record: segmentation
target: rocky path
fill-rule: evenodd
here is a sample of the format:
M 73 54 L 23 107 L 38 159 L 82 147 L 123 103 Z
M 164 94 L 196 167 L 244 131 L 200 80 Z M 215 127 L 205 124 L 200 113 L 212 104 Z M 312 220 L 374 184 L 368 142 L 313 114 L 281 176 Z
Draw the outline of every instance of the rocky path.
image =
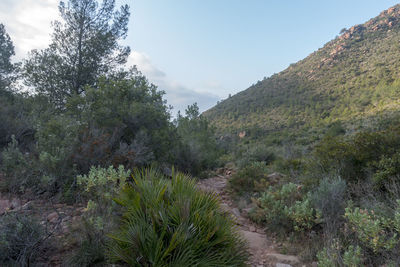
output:
M 269 238 L 265 233 L 265 229 L 261 228 L 249 220 L 245 215 L 241 213 L 232 200 L 226 190 L 227 182 L 230 176 L 228 175 L 218 175 L 218 176 L 206 179 L 203 179 L 198 182 L 198 187 L 202 190 L 216 193 L 220 199 L 222 208 L 231 213 L 235 220 L 241 233 L 246 241 L 248 242 L 249 251 L 251 256 L 249 265 L 255 267 L 272 266 L 276 267 L 303 266 L 297 257 L 295 256 L 279 254 L 276 249 L 276 246 L 273 240 Z

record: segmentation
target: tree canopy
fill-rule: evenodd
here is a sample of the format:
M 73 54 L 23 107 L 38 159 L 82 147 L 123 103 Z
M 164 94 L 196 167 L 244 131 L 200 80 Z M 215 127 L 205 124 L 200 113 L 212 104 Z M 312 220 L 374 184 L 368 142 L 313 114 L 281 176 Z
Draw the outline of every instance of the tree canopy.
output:
M 4 25 L 0 23 L 0 91 L 1 91 L 8 87 L 12 82 L 15 78 L 16 64 L 11 63 L 11 57 L 15 55 L 14 46 L 12 42 L 10 37 L 6 31 Z
M 127 34 L 127 26 L 130 14 L 128 5 L 121 6 L 119 10 L 115 10 L 115 0 L 103 0 L 100 5 L 94 0 L 70 0 L 67 4 L 61 1 L 59 5 L 59 9 L 62 21 L 54 21 L 53 26 L 54 30 L 51 43 L 48 48 L 39 51 L 34 49 L 24 64 L 25 80 L 26 84 L 32 87 L 39 93 L 48 96 L 52 102 L 60 107 L 64 106 L 66 98 L 75 95 L 79 95 L 85 91 L 85 85 L 95 86 L 99 76 L 109 75 L 116 71 L 118 67 L 125 63 L 130 52 L 130 48 L 119 44 L 119 40 L 124 39 Z

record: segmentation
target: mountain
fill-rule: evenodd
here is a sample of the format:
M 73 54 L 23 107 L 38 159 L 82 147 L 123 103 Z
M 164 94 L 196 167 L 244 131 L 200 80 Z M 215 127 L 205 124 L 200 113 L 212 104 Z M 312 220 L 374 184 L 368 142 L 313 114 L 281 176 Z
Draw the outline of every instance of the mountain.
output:
M 230 133 L 237 134 L 246 131 L 256 137 L 274 134 L 280 138 L 284 136 L 290 138 L 294 135 L 298 137 L 305 132 L 317 132 L 324 127 L 340 122 L 348 129 L 352 130 L 372 123 L 378 118 L 394 116 L 400 108 L 400 4 L 383 12 L 378 16 L 361 25 L 356 25 L 348 29 L 343 29 L 340 35 L 304 59 L 290 66 L 283 71 L 268 78 L 258 82 L 247 89 L 223 101 L 204 113 L 216 127 L 219 134 Z

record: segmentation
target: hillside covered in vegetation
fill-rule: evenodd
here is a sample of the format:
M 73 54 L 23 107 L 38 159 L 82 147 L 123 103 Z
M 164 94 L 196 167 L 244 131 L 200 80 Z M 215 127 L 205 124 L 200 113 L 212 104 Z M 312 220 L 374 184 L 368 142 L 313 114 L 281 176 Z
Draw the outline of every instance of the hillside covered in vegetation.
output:
M 189 105 L 185 113 L 173 119 L 162 92 L 134 67 L 128 68 L 126 64 L 131 49 L 120 42 L 126 38 L 130 11 L 126 4 L 118 9 L 114 0 L 71 0 L 59 3 L 60 20 L 54 22 L 51 42 L 46 49 L 31 51 L 22 62 L 13 62 L 14 45 L 4 25 L 0 23 L 0 266 L 272 266 L 305 266 L 339 267 L 374 266 L 397 266 L 400 261 L 400 15 L 400 5 L 390 8 L 366 23 L 342 30 L 339 36 L 303 60 L 219 104 L 201 115 L 197 104 Z
M 341 121 L 352 129 L 368 124 L 376 117 L 389 115 L 400 107 L 398 100 L 400 84 L 400 5 L 396 5 L 365 23 L 342 30 L 340 35 L 304 59 L 292 65 L 283 71 L 256 83 L 249 88 L 223 101 L 204 113 L 212 122 L 216 126 L 219 133 L 238 133 L 245 130 L 258 138 L 276 132 L 285 135 L 291 129 L 303 129 L 299 132 L 290 134 L 299 137 L 323 126 L 328 126 L 336 121 Z

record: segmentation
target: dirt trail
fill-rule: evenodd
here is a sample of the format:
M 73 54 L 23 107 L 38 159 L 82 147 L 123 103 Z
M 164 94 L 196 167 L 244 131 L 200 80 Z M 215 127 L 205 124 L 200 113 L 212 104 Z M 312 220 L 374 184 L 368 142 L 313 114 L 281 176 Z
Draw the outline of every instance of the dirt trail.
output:
M 226 190 L 227 182 L 230 177 L 229 175 L 224 176 L 220 175 L 215 177 L 200 180 L 198 183 L 198 187 L 202 190 L 216 193 L 220 198 L 222 208 L 231 213 L 234 217 L 240 231 L 244 238 L 248 242 L 249 250 L 251 256 L 249 264 L 251 266 L 259 267 L 266 266 L 282 267 L 295 266 L 302 266 L 298 258 L 294 256 L 279 254 L 275 248 L 274 241 L 265 234 L 265 230 L 256 225 L 243 215 L 235 205 Z

